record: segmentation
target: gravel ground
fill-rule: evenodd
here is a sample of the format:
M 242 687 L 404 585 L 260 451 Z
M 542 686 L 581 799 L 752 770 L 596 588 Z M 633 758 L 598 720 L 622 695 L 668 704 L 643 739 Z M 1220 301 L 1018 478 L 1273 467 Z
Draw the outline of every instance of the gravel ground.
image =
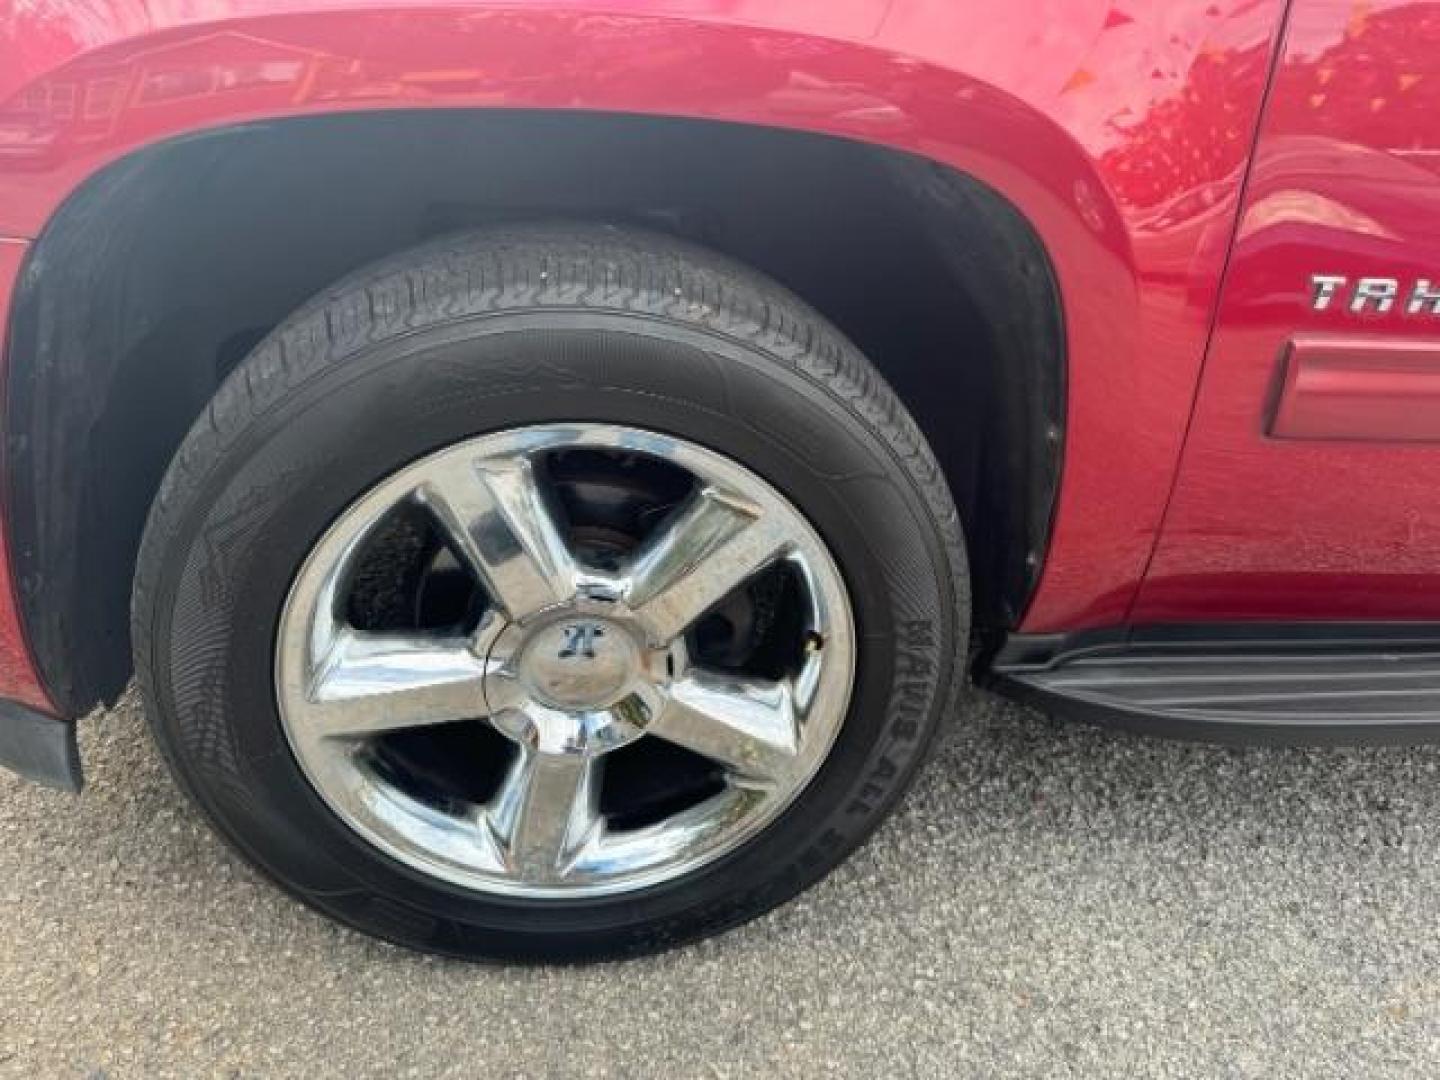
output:
M 977 694 L 896 818 L 838 873 L 783 910 L 720 939 L 652 959 L 578 969 L 497 968 L 423 958 L 337 928 L 278 894 L 210 837 L 165 775 L 132 703 L 85 723 L 81 737 L 92 785 L 78 801 L 0 777 L 0 1075 L 59 1077 L 456 1075 L 641 1077 L 1078 1075 L 1419 1076 L 1440 1070 L 1440 749 L 1342 751 L 1238 750 L 1160 742 L 1058 723 Z

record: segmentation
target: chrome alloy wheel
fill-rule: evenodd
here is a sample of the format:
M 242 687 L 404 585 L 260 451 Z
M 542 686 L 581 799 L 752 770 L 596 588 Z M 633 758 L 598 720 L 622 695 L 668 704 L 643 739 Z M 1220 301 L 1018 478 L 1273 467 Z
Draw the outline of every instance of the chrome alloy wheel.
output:
M 353 503 L 320 539 L 297 575 L 281 614 L 275 673 L 282 724 L 304 772 L 329 807 L 360 835 L 409 866 L 469 889 L 528 898 L 607 895 L 668 881 L 710 862 L 764 830 L 812 780 L 833 744 L 846 713 L 856 666 L 853 615 L 839 570 L 816 531 L 776 489 L 737 462 L 679 438 L 607 424 L 576 423 L 523 428 L 470 439 L 406 466 Z M 401 517 L 436 536 L 425 570 L 398 569 L 389 577 L 415 587 L 375 586 L 374 548 Z M 432 610 L 404 625 L 368 620 L 354 598 L 365 589 L 387 596 L 404 592 L 403 610 Z

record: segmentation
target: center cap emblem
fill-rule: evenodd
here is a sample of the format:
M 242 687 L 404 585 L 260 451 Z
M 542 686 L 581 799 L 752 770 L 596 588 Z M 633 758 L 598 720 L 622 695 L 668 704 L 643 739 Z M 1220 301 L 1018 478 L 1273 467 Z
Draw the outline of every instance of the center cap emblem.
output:
M 558 659 L 568 659 L 576 656 L 592 660 L 596 658 L 595 645 L 596 640 L 605 636 L 605 628 L 594 622 L 582 622 L 567 625 L 563 628 L 564 644 L 558 654 Z
M 524 645 L 519 660 L 520 677 L 533 694 L 542 701 L 560 709 L 575 710 L 605 708 L 621 698 L 639 672 L 640 654 L 634 638 L 621 627 L 598 618 L 561 620 L 536 631 Z

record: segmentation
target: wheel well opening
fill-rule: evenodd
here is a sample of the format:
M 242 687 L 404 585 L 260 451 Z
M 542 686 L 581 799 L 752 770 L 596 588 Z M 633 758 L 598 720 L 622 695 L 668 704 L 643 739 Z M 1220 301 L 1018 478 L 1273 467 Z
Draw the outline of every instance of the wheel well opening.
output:
M 140 533 L 163 472 L 184 434 L 226 375 L 266 332 L 315 292 L 359 265 L 438 234 L 497 222 L 562 217 L 636 223 L 678 234 L 737 258 L 787 285 L 838 325 L 890 380 L 935 447 L 967 527 L 977 629 L 1014 626 L 1027 602 L 1045 548 L 1059 473 L 1064 401 L 1063 335 L 1057 287 L 1042 245 L 1021 215 L 991 189 L 953 170 L 908 154 L 827 136 L 713 122 L 581 113 L 453 110 L 354 114 L 243 125 L 139 150 L 102 171 L 67 201 L 32 248 L 13 307 L 6 411 L 7 524 L 23 619 L 42 675 L 60 708 L 76 714 L 121 692 L 129 676 L 128 603 Z

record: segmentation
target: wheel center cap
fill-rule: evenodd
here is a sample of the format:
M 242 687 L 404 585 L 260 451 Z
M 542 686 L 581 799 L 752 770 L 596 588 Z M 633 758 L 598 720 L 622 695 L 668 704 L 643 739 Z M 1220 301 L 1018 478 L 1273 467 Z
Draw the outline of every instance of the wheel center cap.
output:
M 578 616 L 560 620 L 539 629 L 523 644 L 517 665 L 520 680 L 535 698 L 553 707 L 569 711 L 606 708 L 618 701 L 632 684 L 641 667 L 640 651 L 632 635 L 619 625 L 603 618 Z

